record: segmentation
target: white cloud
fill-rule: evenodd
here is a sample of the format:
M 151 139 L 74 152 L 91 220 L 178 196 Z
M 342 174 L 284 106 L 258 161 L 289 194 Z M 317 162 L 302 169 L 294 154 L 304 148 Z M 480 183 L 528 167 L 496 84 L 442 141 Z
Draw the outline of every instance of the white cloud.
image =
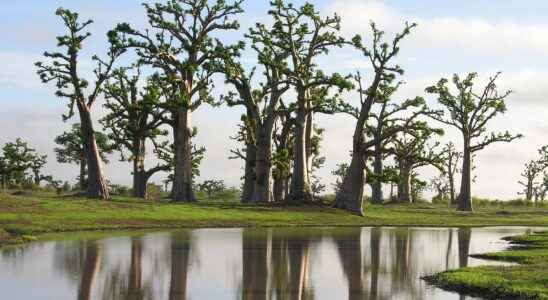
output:
M 416 22 L 418 26 L 412 37 L 405 41 L 406 45 L 415 48 L 422 49 L 437 48 L 448 49 L 458 52 L 470 52 L 493 55 L 517 55 L 521 54 L 538 55 L 548 55 L 548 35 L 544 34 L 548 31 L 548 24 L 541 24 L 527 25 L 504 21 L 495 23 L 480 19 L 469 19 L 446 16 L 431 18 L 422 18 L 401 13 L 385 3 L 378 1 L 334 1 L 326 10 L 329 13 L 336 13 L 342 17 L 343 29 L 347 35 L 362 34 L 368 35 L 370 31 L 369 22 L 374 21 L 382 29 L 390 33 L 396 32 L 402 29 L 405 21 Z

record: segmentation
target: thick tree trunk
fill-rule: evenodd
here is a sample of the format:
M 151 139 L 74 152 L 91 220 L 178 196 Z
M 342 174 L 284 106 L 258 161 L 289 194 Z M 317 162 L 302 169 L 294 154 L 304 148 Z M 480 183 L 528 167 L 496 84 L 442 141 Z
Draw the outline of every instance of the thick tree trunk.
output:
M 84 143 L 83 148 L 86 155 L 87 167 L 87 196 L 91 198 L 97 198 L 108 199 L 109 195 L 107 183 L 103 175 L 101 160 L 95 137 L 92 120 L 89 109 L 83 105 L 78 104 L 79 113 L 80 117 L 82 134 Z
M 249 144 L 246 147 L 246 149 L 244 182 L 242 190 L 241 202 L 248 203 L 252 201 L 253 193 L 255 185 L 255 167 L 256 153 L 256 149 L 255 145 Z
M 307 117 L 305 99 L 299 99 L 299 106 L 297 110 L 294 133 L 294 145 L 293 149 L 294 153 L 293 166 L 293 171 L 291 179 L 290 194 L 288 200 L 296 202 L 303 202 L 312 201 L 313 199 L 309 180 L 306 145 Z M 305 96 L 299 96 L 300 98 Z
M 289 172 L 290 171 L 283 168 L 276 168 L 274 175 L 274 182 L 273 187 L 274 201 L 279 202 L 285 200 L 288 194 L 289 185 L 288 181 L 290 177 Z M 282 120 L 283 126 L 281 132 L 278 138 L 277 152 L 288 151 L 288 145 L 292 127 L 292 123 L 286 120 L 283 122 Z
M 140 198 L 146 198 L 147 194 L 147 181 L 145 167 L 144 163 L 145 159 L 146 148 L 144 139 L 138 139 L 134 141 L 133 176 L 133 196 Z
M 375 204 L 382 204 L 383 202 L 382 180 L 380 178 L 383 172 L 383 155 L 380 148 L 380 144 L 375 147 L 375 153 L 373 165 L 373 170 L 376 180 L 371 184 L 372 190 L 372 195 L 371 202 Z
M 306 119 L 306 127 L 305 140 L 306 154 L 307 176 L 308 176 L 307 180 L 310 184 L 311 180 L 313 159 L 312 149 L 313 150 L 312 140 L 313 132 L 313 115 L 311 112 L 307 114 Z
M 174 128 L 175 159 L 174 174 L 174 179 L 172 197 L 175 202 L 195 202 L 196 200 L 193 189 L 192 182 L 192 146 L 191 141 L 193 129 L 191 123 L 191 110 L 182 106 L 177 112 L 176 120 L 176 128 Z
M 463 154 L 462 176 L 460 194 L 458 200 L 458 204 L 457 209 L 460 211 L 473 211 L 472 205 L 471 192 L 471 153 L 469 145 L 468 146 L 469 142 L 465 138 L 465 145 Z
M 86 178 L 87 169 L 86 160 L 84 157 L 80 162 L 80 167 L 79 184 L 80 190 L 83 191 L 87 189 Z
M 366 159 L 359 154 L 359 152 L 354 151 L 352 155 L 352 160 L 345 176 L 341 187 L 336 196 L 334 207 L 351 211 L 353 213 L 363 216 L 362 206 L 365 177 L 365 163 Z
M 400 166 L 400 173 L 398 185 L 398 194 L 397 198 L 399 203 L 410 203 L 412 202 L 411 193 L 411 171 L 409 167 L 404 164 L 403 166 Z
M 265 203 L 272 202 L 274 198 L 272 190 L 272 137 L 274 122 L 274 118 L 269 118 L 265 120 L 263 125 L 258 128 L 256 139 L 256 149 L 255 172 L 256 177 L 252 201 L 256 203 Z

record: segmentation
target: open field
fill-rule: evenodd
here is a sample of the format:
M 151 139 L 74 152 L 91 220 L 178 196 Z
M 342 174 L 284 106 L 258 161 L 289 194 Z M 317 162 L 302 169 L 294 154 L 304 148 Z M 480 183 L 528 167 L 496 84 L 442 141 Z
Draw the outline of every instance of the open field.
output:
M 523 206 L 485 205 L 479 208 L 473 213 L 462 213 L 442 205 L 423 204 L 401 205 L 390 204 L 382 205 L 366 205 L 365 217 L 355 216 L 341 210 L 318 206 L 301 206 L 297 207 L 244 205 L 234 201 L 203 201 L 192 204 L 176 204 L 162 201 L 153 202 L 127 197 L 115 197 L 109 201 L 100 201 L 42 193 L 18 195 L 3 192 L 0 196 L 0 227 L 12 235 L 20 236 L 36 235 L 42 233 L 93 230 L 135 229 L 189 227 L 284 226 L 311 226 L 315 225 L 344 226 L 482 226 L 509 225 L 548 226 L 548 210 Z

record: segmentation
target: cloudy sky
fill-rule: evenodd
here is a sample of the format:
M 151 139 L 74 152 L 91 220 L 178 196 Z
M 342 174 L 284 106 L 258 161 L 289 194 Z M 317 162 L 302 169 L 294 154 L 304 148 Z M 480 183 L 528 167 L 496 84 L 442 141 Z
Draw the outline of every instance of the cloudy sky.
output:
M 503 72 L 499 85 L 501 89 L 515 91 L 508 100 L 508 112 L 492 123 L 490 130 L 506 130 L 524 134 L 525 138 L 511 144 L 496 144 L 477 154 L 477 183 L 473 189 L 473 195 L 506 199 L 515 198 L 520 187 L 517 183 L 523 164 L 536 156 L 536 149 L 548 142 L 546 138 L 548 130 L 548 61 L 548 24 L 545 13 L 548 9 L 548 2 L 539 0 L 520 1 L 516 0 L 497 1 L 483 0 L 443 1 L 430 0 L 412 1 L 395 0 L 391 1 L 340 0 L 336 1 L 312 1 L 324 15 L 336 13 L 342 17 L 344 34 L 349 37 L 361 33 L 366 41 L 369 36 L 369 21 L 373 20 L 390 35 L 401 28 L 406 20 L 420 25 L 403 44 L 398 62 L 407 71 L 402 79 L 406 82 L 397 96 L 402 99 L 419 95 L 424 96 L 424 88 L 435 83 L 441 77 L 448 77 L 455 73 L 478 72 L 483 80 L 498 71 Z M 41 84 L 36 75 L 33 63 L 40 59 L 41 53 L 55 48 L 55 36 L 64 31 L 53 11 L 60 6 L 78 11 L 82 16 L 96 21 L 90 28 L 94 36 L 89 39 L 82 64 L 84 75 L 92 68 L 88 58 L 94 53 L 101 55 L 105 52 L 105 33 L 118 22 L 129 22 L 143 28 L 146 23 L 140 1 L 126 0 L 111 1 L 107 0 L 27 0 L 13 2 L 2 7 L 0 41 L 0 145 L 21 136 L 41 152 L 48 154 L 49 160 L 46 172 L 60 179 L 73 181 L 77 174 L 76 166 L 57 164 L 53 155 L 54 137 L 70 127 L 70 121 L 64 124 L 60 118 L 66 107 L 64 102 L 54 97 L 52 87 Z M 206 146 L 207 154 L 202 166 L 202 178 L 224 179 L 228 184 L 238 186 L 242 171 L 242 162 L 228 159 L 230 149 L 236 146 L 229 136 L 234 134 L 241 110 L 223 107 L 215 109 L 203 106 L 194 116 L 194 122 L 200 131 L 195 143 Z M 327 185 L 334 181 L 330 174 L 337 163 L 347 161 L 354 120 L 344 116 L 323 116 L 316 119 L 326 130 L 326 140 L 323 147 L 327 162 L 319 174 Z M 365 59 L 357 52 L 350 49 L 343 49 L 321 60 L 322 67 L 331 72 L 351 73 L 360 70 L 366 77 L 370 70 Z M 236 39 L 254 22 L 267 20 L 268 1 L 248 0 L 244 7 L 246 12 L 239 18 L 243 31 L 227 35 L 227 39 Z M 106 169 L 106 175 L 113 183 L 130 184 L 130 164 L 118 162 L 115 155 Z M 444 140 L 460 145 L 459 135 L 449 127 Z M 436 175 L 433 170 L 427 168 L 421 171 L 424 180 Z M 93 112 L 98 116 L 104 113 L 100 105 L 96 105 Z M 218 94 L 227 89 L 217 84 Z M 428 102 L 435 106 L 435 99 L 427 98 Z M 348 94 L 349 101 L 355 100 L 354 95 Z M 159 182 L 162 177 L 158 176 L 152 180 Z

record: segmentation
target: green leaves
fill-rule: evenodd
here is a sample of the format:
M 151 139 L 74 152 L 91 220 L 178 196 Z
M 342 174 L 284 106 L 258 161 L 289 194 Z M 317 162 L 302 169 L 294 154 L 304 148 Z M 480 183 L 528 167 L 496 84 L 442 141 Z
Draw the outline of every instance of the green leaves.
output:
M 459 75 L 454 74 L 452 78 L 452 83 L 458 93 L 454 94 L 450 91 L 447 79 L 443 78 L 434 86 L 426 87 L 426 92 L 432 94 L 437 95 L 439 104 L 441 104 L 450 115 L 450 117 L 437 116 L 433 116 L 434 119 L 448 125 L 456 127 L 463 132 L 466 140 L 465 143 L 470 144 L 471 151 L 478 151 L 495 142 L 510 142 L 523 136 L 519 134 L 515 135 L 505 132 L 485 134 L 488 122 L 498 115 L 506 112 L 506 106 L 505 101 L 512 91 L 507 91 L 503 93 L 499 93 L 496 85 L 496 81 L 501 73 L 500 72 L 491 77 L 488 82 L 479 92 L 474 89 L 475 80 L 478 78 L 478 74 L 473 72 L 466 75 L 465 79 L 461 79 Z M 470 140 L 480 140 L 475 144 L 471 144 Z

